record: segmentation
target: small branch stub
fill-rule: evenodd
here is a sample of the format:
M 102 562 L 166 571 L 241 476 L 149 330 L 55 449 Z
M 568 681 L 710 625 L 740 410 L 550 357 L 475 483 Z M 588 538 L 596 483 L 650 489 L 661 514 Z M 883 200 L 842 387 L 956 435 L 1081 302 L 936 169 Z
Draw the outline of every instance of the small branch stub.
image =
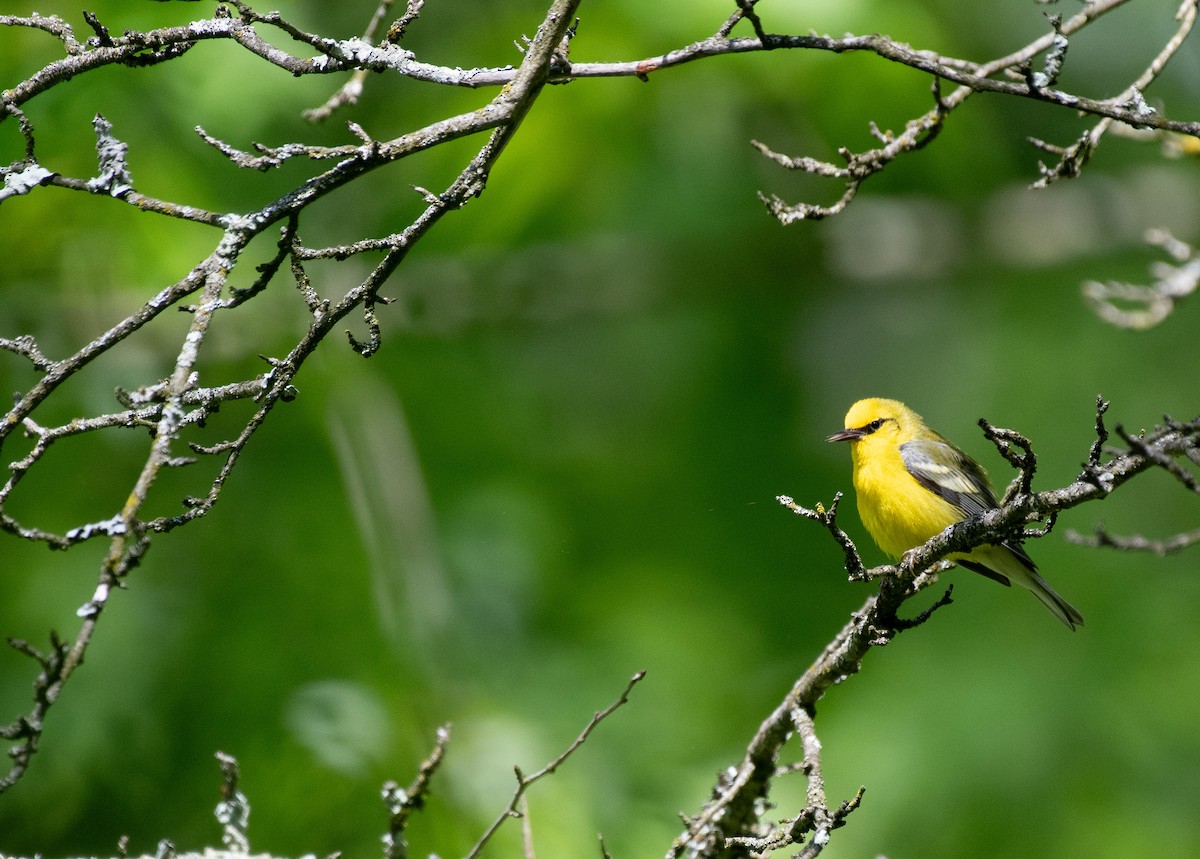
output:
M 247 831 L 250 806 L 247 798 L 238 786 L 239 776 L 238 761 L 233 756 L 218 751 L 215 756 L 219 764 L 223 778 L 221 793 L 222 798 L 215 810 L 215 817 L 222 826 L 222 844 L 230 853 L 247 854 L 250 848 Z

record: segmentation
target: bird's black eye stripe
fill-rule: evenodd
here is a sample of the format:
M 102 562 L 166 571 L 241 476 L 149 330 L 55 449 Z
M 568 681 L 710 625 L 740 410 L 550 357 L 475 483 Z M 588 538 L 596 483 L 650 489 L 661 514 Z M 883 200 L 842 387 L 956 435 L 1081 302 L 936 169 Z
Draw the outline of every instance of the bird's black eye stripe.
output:
M 887 419 L 883 418 L 878 418 L 863 427 L 864 432 L 868 434 L 876 432 L 885 424 Z

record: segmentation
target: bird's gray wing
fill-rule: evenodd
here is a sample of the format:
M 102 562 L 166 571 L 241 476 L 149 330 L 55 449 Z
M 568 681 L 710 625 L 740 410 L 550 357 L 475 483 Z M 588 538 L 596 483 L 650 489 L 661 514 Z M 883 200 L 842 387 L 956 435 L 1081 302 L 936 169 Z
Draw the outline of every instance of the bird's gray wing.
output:
M 915 440 L 900 445 L 900 453 L 907 471 L 924 487 L 963 512 L 965 519 L 996 507 L 997 503 L 983 468 L 960 450 L 948 442 L 932 440 Z
M 998 506 L 983 468 L 959 449 L 948 442 L 932 440 L 917 440 L 900 445 L 900 454 L 907 470 L 922 486 L 963 512 L 965 518 L 980 514 Z M 969 560 L 959 559 L 957 563 L 1006 585 L 1010 584 L 1008 576 Z M 1018 542 L 1010 540 L 1000 544 L 1013 554 L 1019 562 L 1033 572 L 1037 567 Z

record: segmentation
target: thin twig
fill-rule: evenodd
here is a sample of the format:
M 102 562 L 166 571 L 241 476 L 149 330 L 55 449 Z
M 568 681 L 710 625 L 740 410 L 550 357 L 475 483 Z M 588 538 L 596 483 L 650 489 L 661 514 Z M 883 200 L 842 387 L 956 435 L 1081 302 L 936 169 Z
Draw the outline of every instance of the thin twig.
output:
M 1095 526 L 1092 536 L 1069 529 L 1063 533 L 1068 542 L 1091 548 L 1110 548 L 1122 551 L 1145 552 L 1161 557 L 1179 552 L 1200 543 L 1200 529 L 1183 532 L 1159 539 L 1150 538 L 1140 534 L 1123 535 L 1115 535 L 1108 532 L 1101 522 Z
M 509 819 L 520 816 L 519 808 L 527 790 L 538 781 L 553 773 L 585 743 L 592 732 L 600 723 L 619 708 L 628 702 L 628 697 L 633 689 L 646 675 L 644 670 L 634 674 L 618 698 L 602 711 L 596 712 L 582 731 L 564 751 L 543 767 L 530 775 L 525 775 L 519 767 L 514 767 L 517 785 L 508 805 L 496 818 L 466 855 L 465 859 L 475 859 L 504 823 Z
M 408 856 L 406 829 L 410 816 L 423 808 L 430 789 L 432 778 L 439 768 L 444 757 L 450 738 L 450 724 L 438 727 L 434 748 L 428 757 L 421 763 L 417 775 L 407 789 L 401 789 L 395 781 L 386 782 L 382 789 L 382 797 L 391 815 L 388 832 L 383 837 L 385 859 L 403 859 Z

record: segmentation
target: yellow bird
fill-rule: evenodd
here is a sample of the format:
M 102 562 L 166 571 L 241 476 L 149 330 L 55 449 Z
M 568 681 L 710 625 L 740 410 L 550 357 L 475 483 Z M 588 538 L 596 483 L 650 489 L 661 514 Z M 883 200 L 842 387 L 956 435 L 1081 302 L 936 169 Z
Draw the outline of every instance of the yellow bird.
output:
M 923 419 L 900 401 L 870 397 L 856 402 L 845 416 L 845 430 L 829 435 L 828 442 L 850 441 L 858 511 L 866 529 L 884 552 L 897 559 L 953 524 L 998 507 L 985 470 L 967 454 L 925 425 Z M 1080 613 L 1053 590 L 1037 572 L 1035 564 L 1017 542 L 1005 542 L 998 545 L 982 545 L 966 553 L 948 555 L 949 560 L 1007 586 L 1016 583 L 1028 589 L 1070 629 L 1085 623 Z

